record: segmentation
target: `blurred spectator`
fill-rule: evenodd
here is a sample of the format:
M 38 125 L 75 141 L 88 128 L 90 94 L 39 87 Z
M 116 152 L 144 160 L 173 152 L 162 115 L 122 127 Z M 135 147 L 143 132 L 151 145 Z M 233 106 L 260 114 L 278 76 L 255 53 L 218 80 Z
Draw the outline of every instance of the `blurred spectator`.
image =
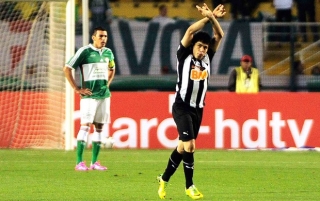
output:
M 166 5 L 164 4 L 162 4 L 158 6 L 159 14 L 151 19 L 150 22 L 155 23 L 159 23 L 161 27 L 162 26 L 165 25 L 169 23 L 174 23 L 175 21 L 175 20 L 169 17 L 168 18 L 167 12 L 168 14 L 168 9 Z M 164 65 L 166 66 L 161 66 L 160 72 L 164 75 L 173 73 L 171 69 L 171 67 Z
M 165 4 L 161 4 L 159 7 L 159 15 L 156 16 L 151 19 L 151 22 L 157 22 L 161 24 L 159 25 L 164 25 L 168 23 L 174 23 L 175 21 L 175 20 L 167 16 L 168 10 L 167 6 Z
M 91 32 L 89 33 L 93 33 L 93 29 L 97 27 L 102 27 L 107 30 L 109 30 L 108 27 L 108 25 L 112 23 L 112 10 L 110 5 L 109 0 L 90 0 L 89 3 L 89 7 L 91 14 Z
M 316 14 L 315 10 L 316 6 L 315 4 L 316 4 L 315 0 L 295 0 L 296 2 L 296 6 L 298 14 L 298 18 L 299 22 L 316 22 L 315 18 Z M 319 38 L 317 25 L 311 25 L 310 27 L 313 33 L 313 41 L 317 41 Z M 302 35 L 302 38 L 304 42 L 307 42 L 307 39 L 306 26 L 300 26 L 300 30 Z M 317 1 L 320 3 L 320 0 Z
M 320 67 L 317 65 L 313 67 L 311 71 L 312 76 L 313 75 L 315 75 L 319 76 L 320 74 Z
M 252 66 L 252 57 L 248 55 L 244 55 L 241 59 L 240 64 L 240 66 L 233 69 L 229 77 L 228 86 L 228 91 L 232 92 L 241 93 L 255 93 L 259 92 L 262 86 L 261 81 L 259 74 L 259 70 L 257 68 L 253 67 Z
M 230 0 L 231 12 L 230 10 L 231 16 L 231 18 L 234 20 L 244 20 L 248 21 L 252 19 L 253 17 L 253 11 L 259 6 L 260 0 Z
M 291 22 L 292 20 L 292 12 L 293 0 L 273 0 L 273 6 L 275 7 L 276 13 L 276 22 L 280 22 L 284 23 Z M 290 26 L 280 25 L 281 26 L 277 26 L 278 34 L 277 41 L 279 41 L 279 46 L 280 44 L 281 46 L 280 41 L 287 41 L 289 40 Z

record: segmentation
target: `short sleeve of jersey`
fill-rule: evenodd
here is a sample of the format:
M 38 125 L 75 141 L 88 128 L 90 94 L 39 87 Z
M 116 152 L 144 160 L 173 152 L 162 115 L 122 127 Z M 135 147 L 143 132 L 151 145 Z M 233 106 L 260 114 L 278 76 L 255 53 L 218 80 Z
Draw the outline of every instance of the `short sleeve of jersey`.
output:
M 115 68 L 114 55 L 112 51 L 110 50 L 112 49 L 107 48 L 104 54 L 106 54 L 103 56 L 106 56 L 109 60 L 108 68 L 110 69 L 114 69 Z
M 178 47 L 177 54 L 177 59 L 180 60 L 187 57 L 190 53 L 190 48 L 187 48 L 183 46 L 181 42 L 180 43 Z
M 86 59 L 86 50 L 85 52 L 86 48 L 84 47 L 83 47 L 79 49 L 76 53 L 66 64 L 66 65 L 71 67 L 75 69 L 77 69 L 80 65 L 81 67 L 81 65 L 83 61 L 85 57 Z

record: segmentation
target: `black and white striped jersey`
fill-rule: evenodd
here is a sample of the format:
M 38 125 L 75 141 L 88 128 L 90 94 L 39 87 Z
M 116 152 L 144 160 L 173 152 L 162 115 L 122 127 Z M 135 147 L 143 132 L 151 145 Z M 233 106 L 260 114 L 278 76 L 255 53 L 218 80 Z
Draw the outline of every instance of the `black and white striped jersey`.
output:
M 209 49 L 206 55 L 202 60 L 198 60 L 194 58 L 192 53 L 192 49 L 186 48 L 180 43 L 177 52 L 177 75 L 178 75 L 176 87 L 175 102 L 179 103 L 183 102 L 186 103 L 192 107 L 197 108 L 203 108 L 205 104 L 205 97 L 208 85 L 208 81 L 210 74 L 210 66 L 214 53 L 209 47 Z

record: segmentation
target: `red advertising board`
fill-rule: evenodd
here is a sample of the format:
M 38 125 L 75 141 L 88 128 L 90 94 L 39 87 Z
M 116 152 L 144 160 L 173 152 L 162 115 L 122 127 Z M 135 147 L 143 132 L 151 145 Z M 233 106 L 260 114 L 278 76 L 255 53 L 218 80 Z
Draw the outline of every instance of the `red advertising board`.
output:
M 320 93 L 279 93 L 239 94 L 224 92 L 208 92 L 206 98 L 206 105 L 204 111 L 204 116 L 198 139 L 196 144 L 198 149 L 215 149 L 270 148 L 303 147 L 307 146 L 316 147 L 320 147 L 320 139 L 318 133 L 320 129 L 320 115 L 318 114 L 320 110 Z M 164 92 L 149 92 L 112 92 L 111 105 L 111 123 L 105 126 L 104 134 L 113 137 L 117 148 L 131 148 L 148 149 L 171 148 L 176 146 L 177 134 L 175 124 L 172 118 L 171 110 L 171 106 L 174 100 L 174 93 Z M 79 110 L 79 97 L 76 95 L 76 110 Z M 79 119 L 76 122 L 76 133 L 79 127 Z

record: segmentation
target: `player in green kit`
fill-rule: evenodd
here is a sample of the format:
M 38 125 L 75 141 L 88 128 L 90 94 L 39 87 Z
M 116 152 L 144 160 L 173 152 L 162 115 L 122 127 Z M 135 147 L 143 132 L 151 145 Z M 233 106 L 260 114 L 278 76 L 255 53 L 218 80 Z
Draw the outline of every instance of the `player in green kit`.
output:
M 109 86 L 115 75 L 115 65 L 113 52 L 108 48 L 105 47 L 107 42 L 108 36 L 107 32 L 103 27 L 98 27 L 94 29 L 92 37 L 93 43 L 80 48 L 76 53 L 66 64 L 63 70 L 68 81 L 77 94 L 81 96 L 80 104 L 81 122 L 81 126 L 77 136 L 77 160 L 75 170 L 79 171 L 96 170 L 107 170 L 107 167 L 102 166 L 97 159 L 99 154 L 101 141 L 101 132 L 105 123 L 110 123 L 110 93 Z M 90 167 L 88 168 L 83 160 L 83 152 L 85 148 L 86 140 L 92 123 L 94 126 L 94 132 L 92 136 L 92 158 Z M 76 84 L 76 82 L 72 74 L 72 70 L 76 69 L 80 67 L 80 80 L 81 84 L 80 89 Z

